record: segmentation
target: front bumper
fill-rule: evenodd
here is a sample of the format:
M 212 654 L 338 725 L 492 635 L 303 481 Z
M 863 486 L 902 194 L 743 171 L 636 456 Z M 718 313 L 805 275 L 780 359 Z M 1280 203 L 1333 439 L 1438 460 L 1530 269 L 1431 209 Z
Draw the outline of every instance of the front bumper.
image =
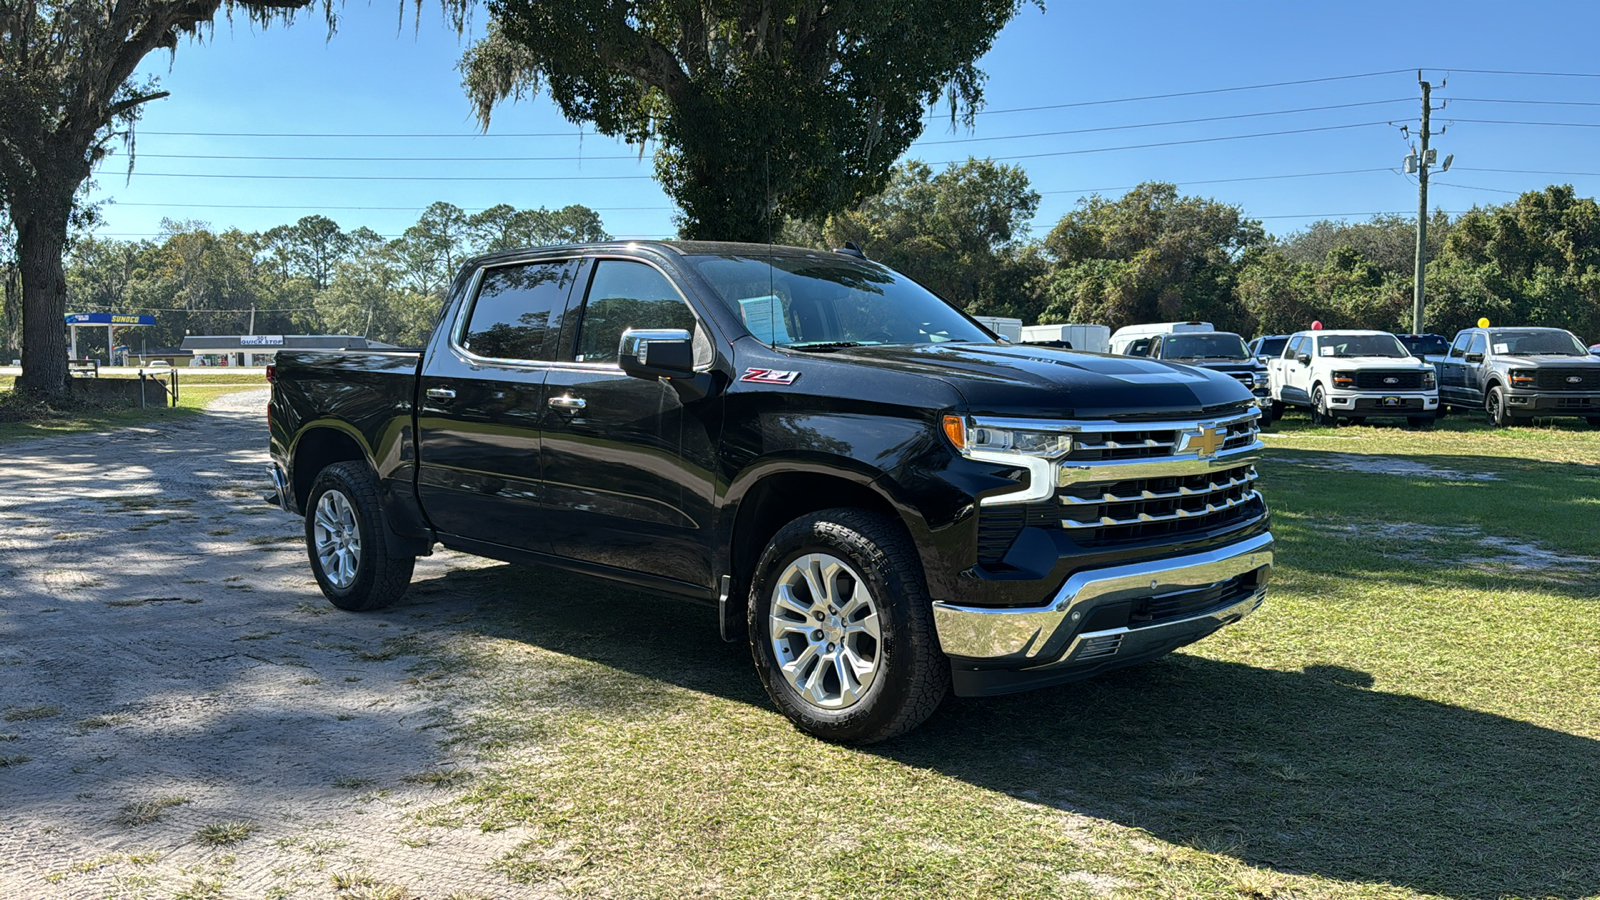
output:
M 1071 576 L 1048 604 L 1032 608 L 976 608 L 935 601 L 933 611 L 940 646 L 951 659 L 957 694 L 968 696 L 1003 693 L 1081 678 L 1109 668 L 1138 662 L 1193 642 L 1253 612 L 1262 603 L 1273 558 L 1271 533 L 1263 533 L 1223 548 L 1178 557 L 1083 571 Z
M 1512 390 L 1505 393 L 1507 409 L 1533 411 L 1553 416 L 1591 416 L 1600 415 L 1600 393 L 1540 392 L 1535 391 L 1523 392 Z
M 1436 410 L 1438 406 L 1437 392 L 1425 394 L 1412 392 L 1387 393 L 1363 391 L 1359 392 L 1334 392 L 1328 395 L 1327 400 L 1330 409 L 1342 412 L 1373 416 L 1414 414 Z

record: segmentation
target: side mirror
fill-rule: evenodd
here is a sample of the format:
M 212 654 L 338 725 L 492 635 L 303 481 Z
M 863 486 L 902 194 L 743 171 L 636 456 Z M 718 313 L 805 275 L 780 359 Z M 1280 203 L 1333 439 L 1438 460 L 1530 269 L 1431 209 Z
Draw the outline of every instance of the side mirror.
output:
M 1484 358 L 1484 353 L 1479 353 L 1469 352 L 1463 357 L 1466 362 L 1471 363 L 1481 363 Z
M 1311 360 L 1310 354 L 1306 353 L 1301 353 L 1296 356 L 1296 361 L 1301 365 L 1306 366 L 1310 364 Z
M 692 337 L 689 331 L 682 329 L 628 329 L 621 337 L 619 349 L 619 363 L 625 373 L 633 377 L 652 379 L 660 377 L 673 378 L 694 375 Z

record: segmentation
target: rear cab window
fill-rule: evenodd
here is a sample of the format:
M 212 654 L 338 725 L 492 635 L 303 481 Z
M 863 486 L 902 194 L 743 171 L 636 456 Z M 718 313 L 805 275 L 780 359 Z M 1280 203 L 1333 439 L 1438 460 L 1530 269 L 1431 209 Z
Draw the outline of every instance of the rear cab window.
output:
M 457 341 L 458 346 L 473 356 L 497 360 L 526 361 L 549 361 L 554 359 L 561 322 L 578 270 L 577 260 L 558 260 L 492 267 L 484 270 Z

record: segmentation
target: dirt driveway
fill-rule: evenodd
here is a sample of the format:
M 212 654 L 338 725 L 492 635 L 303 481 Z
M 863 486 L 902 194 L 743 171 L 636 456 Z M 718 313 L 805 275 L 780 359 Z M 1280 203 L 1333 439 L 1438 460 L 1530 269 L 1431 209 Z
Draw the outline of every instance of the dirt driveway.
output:
M 336 612 L 319 594 L 306 566 L 299 521 L 265 505 L 264 389 L 225 396 L 204 415 L 146 428 L 38 440 L 0 448 L 0 897 L 533 897 L 492 870 L 493 860 L 521 837 L 513 831 L 485 834 L 445 814 L 471 760 L 454 759 L 444 743 L 451 711 L 429 696 L 406 649 L 471 610 L 470 599 L 437 589 L 387 612 L 359 615 Z M 418 581 L 481 562 L 443 552 L 418 562 Z

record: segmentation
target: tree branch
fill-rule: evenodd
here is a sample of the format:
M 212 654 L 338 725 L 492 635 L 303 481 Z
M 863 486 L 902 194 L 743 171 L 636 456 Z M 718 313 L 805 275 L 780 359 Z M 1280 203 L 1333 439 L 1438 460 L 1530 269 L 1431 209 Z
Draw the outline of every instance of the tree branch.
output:
M 111 106 L 108 113 L 108 119 L 114 119 L 142 104 L 153 100 L 162 99 L 171 95 L 169 91 L 159 91 L 150 94 L 127 99 Z

